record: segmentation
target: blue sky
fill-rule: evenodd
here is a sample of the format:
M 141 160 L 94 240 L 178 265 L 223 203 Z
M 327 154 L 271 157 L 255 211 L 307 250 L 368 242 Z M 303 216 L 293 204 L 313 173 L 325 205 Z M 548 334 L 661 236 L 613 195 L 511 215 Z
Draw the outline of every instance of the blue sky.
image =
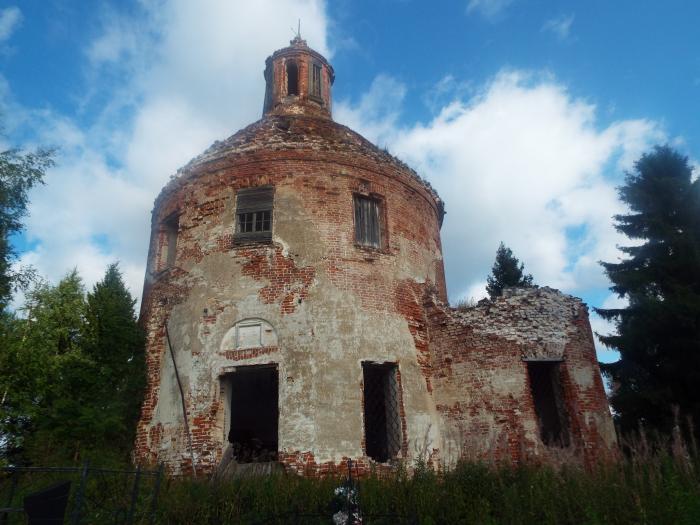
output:
M 119 260 L 134 295 L 141 292 L 153 198 L 176 169 L 217 139 L 225 138 L 260 116 L 263 94 L 262 71 L 266 55 L 287 44 L 299 17 L 308 44 L 325 54 L 335 66 L 334 116 L 414 166 L 443 195 L 448 213 L 442 233 L 450 298 L 480 297 L 499 241 L 509 244 L 538 282 L 581 297 L 592 306 L 620 304 L 607 290 L 608 284 L 596 261 L 617 259 L 616 245 L 627 242 L 612 230 L 610 216 L 623 211 L 614 191 L 635 159 L 654 144 L 669 142 L 695 161 L 700 152 L 700 4 L 690 1 L 622 1 L 552 2 L 525 0 L 465 0 L 452 2 L 279 0 L 251 2 L 227 0 L 115 1 L 28 0 L 0 5 L 0 106 L 4 128 L 0 147 L 48 145 L 59 147 L 57 165 L 47 176 L 47 185 L 34 191 L 25 234 L 16 240 L 22 261 L 54 281 L 76 266 L 89 284 L 100 278 L 108 262 Z M 605 332 L 611 328 L 593 315 L 594 329 Z M 601 350 L 601 359 L 612 360 L 615 354 Z

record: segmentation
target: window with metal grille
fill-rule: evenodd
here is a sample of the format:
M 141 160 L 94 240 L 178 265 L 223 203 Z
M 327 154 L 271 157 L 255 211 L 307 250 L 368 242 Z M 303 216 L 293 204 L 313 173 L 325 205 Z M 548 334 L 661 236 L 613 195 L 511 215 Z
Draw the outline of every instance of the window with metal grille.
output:
M 237 213 L 236 231 L 234 239 L 237 243 L 252 242 L 267 242 L 271 241 L 273 208 L 274 187 L 262 187 L 243 189 L 238 192 L 236 205 Z
M 383 218 L 382 201 L 376 198 L 359 195 L 354 195 L 355 221 L 355 243 L 365 246 L 376 248 L 382 248 L 383 244 Z
M 386 363 L 381 364 L 366 362 L 362 362 L 363 378 L 365 442 L 366 455 L 379 462 L 385 462 L 398 456 L 401 450 L 402 438 L 402 428 L 400 414 L 400 395 L 396 364 Z
M 542 442 L 548 446 L 554 446 L 565 447 L 569 445 L 568 419 L 563 399 L 563 390 L 561 384 L 559 362 L 545 361 L 528 361 L 527 366 L 531 393 L 538 422 Z
M 322 98 L 322 70 L 321 65 L 312 62 L 309 75 L 310 85 L 310 96 L 320 99 Z

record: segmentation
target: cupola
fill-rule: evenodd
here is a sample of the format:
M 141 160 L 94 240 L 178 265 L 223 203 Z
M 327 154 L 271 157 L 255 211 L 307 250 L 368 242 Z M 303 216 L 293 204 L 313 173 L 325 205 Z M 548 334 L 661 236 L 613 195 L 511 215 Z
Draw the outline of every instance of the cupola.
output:
M 331 118 L 331 89 L 334 79 L 334 72 L 332 67 L 322 55 L 310 48 L 300 36 L 296 36 L 287 47 L 277 51 L 267 58 L 265 72 L 266 88 L 263 115 L 296 115 L 301 114 L 320 117 Z

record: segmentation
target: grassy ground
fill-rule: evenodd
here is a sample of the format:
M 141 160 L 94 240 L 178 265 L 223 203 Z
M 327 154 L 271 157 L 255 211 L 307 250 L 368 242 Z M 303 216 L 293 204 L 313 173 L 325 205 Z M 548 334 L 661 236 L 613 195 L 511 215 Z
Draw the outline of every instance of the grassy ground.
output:
M 401 472 L 390 478 L 371 477 L 357 483 L 357 498 L 364 523 L 449 524 L 465 523 L 494 524 L 700 524 L 700 464 L 693 455 L 677 456 L 658 452 L 643 458 L 636 457 L 587 471 L 572 467 L 557 469 L 539 466 L 494 466 L 466 462 L 443 474 L 419 468 L 413 477 Z M 158 523 L 181 523 L 332 523 L 331 517 L 343 499 L 334 492 L 347 480 L 341 479 L 310 480 L 291 476 L 272 477 L 213 483 L 205 480 L 171 479 L 163 487 L 159 503 Z

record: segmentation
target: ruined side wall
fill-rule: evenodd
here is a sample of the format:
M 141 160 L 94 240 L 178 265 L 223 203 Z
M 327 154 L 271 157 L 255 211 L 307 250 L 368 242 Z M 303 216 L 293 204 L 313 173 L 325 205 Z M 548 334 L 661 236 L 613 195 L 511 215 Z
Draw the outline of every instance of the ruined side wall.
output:
M 403 457 L 410 457 L 429 428 L 437 441 L 438 422 L 430 392 L 430 367 L 425 326 L 419 330 L 413 318 L 422 316 L 422 299 L 428 289 L 445 297 L 438 220 L 434 205 L 410 176 L 399 177 L 358 166 L 334 163 L 330 152 L 305 152 L 303 160 L 274 152 L 208 165 L 206 171 L 187 178 L 159 199 L 154 212 L 149 267 L 154 272 L 147 277 L 141 317 L 147 332 L 148 389 L 138 430 L 136 456 L 141 461 L 164 461 L 172 472 L 187 472 L 191 467 L 180 402 L 172 362 L 166 348 L 164 326 L 167 321 L 185 394 L 197 468 L 210 471 L 218 461 L 226 444 L 226 402 L 220 377 L 237 366 L 274 363 L 279 369 L 279 457 L 293 469 L 313 474 L 344 468 L 344 458 L 353 458 L 361 468 L 369 469 L 369 460 L 364 456 L 361 361 L 398 362 L 402 394 Z M 233 244 L 236 190 L 266 183 L 275 186 L 272 245 L 238 247 Z M 381 195 L 385 200 L 388 242 L 384 250 L 370 250 L 354 244 L 353 193 Z M 226 346 L 226 335 L 237 320 L 261 317 L 275 328 L 278 345 L 259 349 L 237 350 Z M 155 272 L 163 238 L 160 223 L 174 214 L 180 214 L 175 266 L 160 273 Z
M 600 374 L 586 308 L 580 300 L 547 288 L 509 289 L 493 302 L 484 301 L 462 313 L 431 301 L 427 304 L 432 355 L 434 396 L 442 423 L 441 455 L 448 463 L 460 456 L 476 458 L 521 460 L 532 457 L 555 461 L 568 456 L 590 464 L 609 451 L 615 442 L 614 430 Z M 560 369 L 564 403 L 569 421 L 571 444 L 567 449 L 546 447 L 541 441 L 529 383 L 526 360 L 561 360 Z

